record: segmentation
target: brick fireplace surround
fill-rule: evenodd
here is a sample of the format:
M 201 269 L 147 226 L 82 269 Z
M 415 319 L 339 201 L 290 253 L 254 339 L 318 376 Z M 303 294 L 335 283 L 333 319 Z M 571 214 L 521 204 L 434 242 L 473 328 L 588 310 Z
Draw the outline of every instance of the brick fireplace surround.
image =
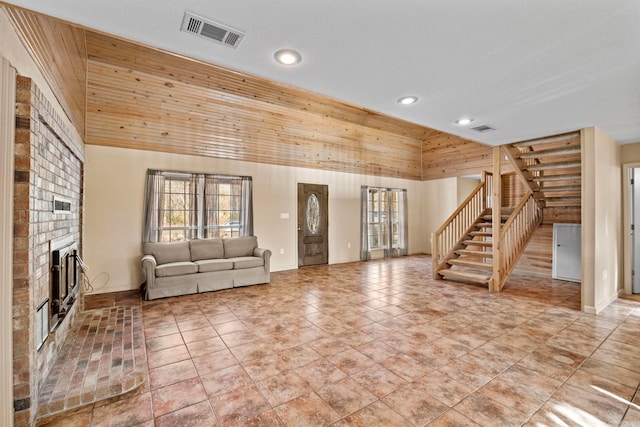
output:
M 48 298 L 50 282 L 50 246 L 52 240 L 69 239 L 77 242 L 82 254 L 83 202 L 83 175 L 84 155 L 82 145 L 64 123 L 51 104 L 29 78 L 18 76 L 16 86 L 16 118 L 15 151 L 13 302 L 13 382 L 15 426 L 28 426 L 34 423 L 37 410 L 37 394 L 57 358 L 74 318 L 83 305 L 81 292 L 67 315 L 56 330 L 50 334 L 40 349 L 36 349 L 36 309 Z M 62 214 L 53 212 L 53 196 L 62 197 L 71 204 L 71 212 Z

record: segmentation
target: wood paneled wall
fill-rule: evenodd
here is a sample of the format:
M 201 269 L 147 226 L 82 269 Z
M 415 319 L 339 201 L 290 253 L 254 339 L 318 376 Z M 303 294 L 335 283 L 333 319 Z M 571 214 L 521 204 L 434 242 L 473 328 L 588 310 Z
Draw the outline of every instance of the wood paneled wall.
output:
M 86 100 L 87 55 L 83 30 L 58 20 L 24 10 L 6 6 L 0 5 L 14 25 L 28 50 L 44 76 L 65 112 L 80 134 L 84 136 L 85 124 Z
M 425 138 L 421 149 L 423 169 L 423 179 L 427 180 L 470 175 L 480 175 L 483 170 L 492 170 L 493 166 L 492 159 L 492 147 L 444 133 L 430 135 Z
M 87 143 L 92 144 L 218 157 L 238 160 L 422 180 L 421 147 L 424 139 L 439 132 L 339 102 L 329 98 L 260 78 L 184 58 L 99 34 L 87 31 L 87 47 L 89 62 L 87 117 Z
M 543 277 L 550 278 L 552 274 L 553 242 L 553 225 L 540 225 L 534 232 L 519 260 L 514 270 L 514 273 L 537 277 Z
M 525 194 L 527 190 L 519 177 L 514 173 L 507 173 L 502 175 L 502 203 L 503 207 L 516 207 Z

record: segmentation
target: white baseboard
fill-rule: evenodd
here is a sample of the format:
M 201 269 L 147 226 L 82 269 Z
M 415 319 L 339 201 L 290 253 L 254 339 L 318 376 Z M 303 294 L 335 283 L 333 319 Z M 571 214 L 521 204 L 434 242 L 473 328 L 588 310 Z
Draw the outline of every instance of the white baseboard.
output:
M 592 306 L 583 306 L 582 310 L 586 313 L 591 314 L 597 314 L 601 312 L 612 303 L 624 292 L 620 289 L 613 294 L 609 296 L 606 300 L 594 307 Z

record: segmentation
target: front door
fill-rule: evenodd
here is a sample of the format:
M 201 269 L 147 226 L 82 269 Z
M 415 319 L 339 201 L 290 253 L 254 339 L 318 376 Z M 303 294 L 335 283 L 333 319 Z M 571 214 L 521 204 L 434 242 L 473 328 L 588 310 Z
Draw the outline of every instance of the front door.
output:
M 328 260 L 328 186 L 324 185 L 298 183 L 298 267 L 323 264 L 327 264 Z

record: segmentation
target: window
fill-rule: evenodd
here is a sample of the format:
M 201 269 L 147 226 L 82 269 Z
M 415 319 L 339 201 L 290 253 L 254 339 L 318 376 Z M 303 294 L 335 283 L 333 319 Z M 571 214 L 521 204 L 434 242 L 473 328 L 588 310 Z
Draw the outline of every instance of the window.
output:
M 407 239 L 406 220 L 407 216 L 406 201 L 406 190 L 374 187 L 362 187 L 362 229 L 361 256 L 363 260 L 370 259 L 372 250 L 384 250 L 384 257 L 390 256 L 407 255 Z
M 197 221 L 194 221 L 196 207 L 192 197 L 196 196 L 191 188 L 191 183 L 188 175 L 177 175 L 170 176 L 165 176 L 164 185 L 160 199 L 162 202 L 159 207 L 159 217 L 161 221 L 157 228 L 157 241 L 165 242 L 189 240 L 197 233 Z
M 143 242 L 162 242 L 183 241 L 201 238 L 224 237 L 234 237 L 253 234 L 252 213 L 252 178 L 221 175 L 209 175 L 148 170 L 145 206 L 145 220 L 143 236 Z
M 387 243 L 387 237 L 388 233 L 386 220 L 387 206 L 387 191 L 382 189 L 374 188 L 370 188 L 368 191 L 368 203 L 369 209 L 368 216 L 369 228 L 368 226 L 369 246 L 370 249 L 380 249 L 385 247 Z

